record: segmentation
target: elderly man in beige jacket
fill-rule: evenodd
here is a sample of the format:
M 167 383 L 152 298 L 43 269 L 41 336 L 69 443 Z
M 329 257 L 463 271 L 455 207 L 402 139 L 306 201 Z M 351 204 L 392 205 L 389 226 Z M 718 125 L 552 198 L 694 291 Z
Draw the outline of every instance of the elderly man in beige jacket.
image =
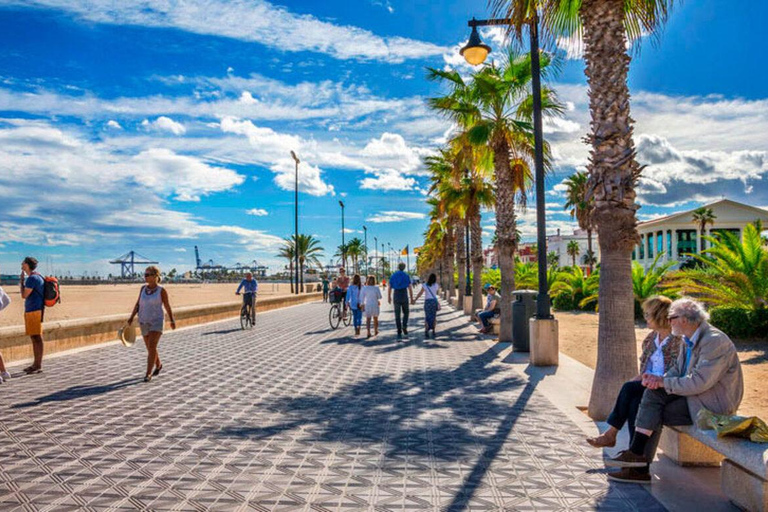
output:
M 688 298 L 683 298 L 672 303 L 668 314 L 672 328 L 672 334 L 682 336 L 685 343 L 675 366 L 662 377 L 649 374 L 643 375 L 642 383 L 646 388 L 640 405 L 636 421 L 636 431 L 629 449 L 606 461 L 608 467 L 622 467 L 621 471 L 607 475 L 610 480 L 643 484 L 650 483 L 649 465 L 655 454 L 662 425 L 690 425 L 702 408 L 721 414 L 735 414 L 743 396 L 743 376 L 736 349 L 732 341 L 721 331 L 707 323 L 708 314 L 700 303 Z

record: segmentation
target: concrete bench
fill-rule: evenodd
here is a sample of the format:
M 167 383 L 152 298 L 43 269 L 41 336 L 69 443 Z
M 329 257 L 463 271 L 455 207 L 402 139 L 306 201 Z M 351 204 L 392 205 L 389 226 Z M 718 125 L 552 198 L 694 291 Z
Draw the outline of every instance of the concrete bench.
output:
M 499 335 L 500 331 L 500 317 L 495 317 L 490 320 L 491 328 L 491 334 Z
M 721 486 L 724 494 L 734 503 L 745 510 L 768 512 L 768 444 L 754 443 L 747 440 L 733 437 L 719 438 L 713 430 L 702 431 L 693 426 L 670 427 L 665 425 L 661 436 L 659 446 L 670 459 L 682 466 L 720 466 Z

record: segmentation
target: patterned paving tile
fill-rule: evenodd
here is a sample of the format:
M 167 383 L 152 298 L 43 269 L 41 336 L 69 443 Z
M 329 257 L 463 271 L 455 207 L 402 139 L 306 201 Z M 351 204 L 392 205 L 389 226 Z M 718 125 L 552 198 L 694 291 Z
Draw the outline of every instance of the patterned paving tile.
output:
M 425 340 L 420 333 L 421 311 L 414 307 L 410 342 L 395 342 L 391 308 L 384 306 L 381 337 L 354 340 L 351 329 L 332 331 L 327 326 L 327 305 L 312 304 L 259 315 L 256 330 L 244 332 L 232 321 L 166 334 L 160 345 L 165 371 L 148 385 L 142 382 L 145 350 L 114 346 L 49 360 L 44 374 L 17 378 L 0 387 L 0 510 L 227 510 L 436 510 L 664 510 L 645 490 L 635 486 L 609 485 L 601 471 L 600 454 L 584 448 L 577 428 L 528 382 L 510 371 L 457 313 L 446 307 L 440 312 L 438 340 Z

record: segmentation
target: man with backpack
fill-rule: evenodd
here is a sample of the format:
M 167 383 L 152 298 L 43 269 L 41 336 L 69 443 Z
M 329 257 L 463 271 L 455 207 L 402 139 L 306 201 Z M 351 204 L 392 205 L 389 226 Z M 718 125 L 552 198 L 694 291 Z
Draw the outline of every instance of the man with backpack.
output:
M 34 257 L 26 257 L 21 264 L 20 286 L 21 296 L 25 301 L 25 311 L 24 316 L 26 333 L 31 339 L 33 348 L 34 360 L 32 365 L 24 369 L 26 374 L 42 373 L 42 362 L 44 347 L 42 335 L 42 326 L 45 297 L 44 293 L 45 281 L 41 275 L 35 271 L 39 262 Z

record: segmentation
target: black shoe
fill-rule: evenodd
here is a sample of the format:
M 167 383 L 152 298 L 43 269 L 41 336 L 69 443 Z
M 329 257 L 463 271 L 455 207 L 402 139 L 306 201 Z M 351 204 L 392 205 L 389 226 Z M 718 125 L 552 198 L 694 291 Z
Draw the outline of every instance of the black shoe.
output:
M 627 483 L 632 483 L 646 485 L 651 484 L 651 477 L 649 472 L 642 471 L 636 468 L 624 468 L 617 472 L 612 472 L 607 475 L 608 480 L 613 481 Z
M 152 377 L 152 375 L 148 375 L 144 377 L 144 382 L 147 383 L 151 381 Z
M 408 337 L 408 333 L 407 329 L 403 329 L 403 333 L 405 337 Z
M 400 340 L 402 339 L 402 334 L 403 333 L 399 332 L 397 334 L 397 339 Z
M 604 462 L 606 467 L 635 468 L 640 468 L 648 466 L 648 462 L 644 456 L 635 454 L 629 450 L 623 450 L 616 457 L 607 459 Z

